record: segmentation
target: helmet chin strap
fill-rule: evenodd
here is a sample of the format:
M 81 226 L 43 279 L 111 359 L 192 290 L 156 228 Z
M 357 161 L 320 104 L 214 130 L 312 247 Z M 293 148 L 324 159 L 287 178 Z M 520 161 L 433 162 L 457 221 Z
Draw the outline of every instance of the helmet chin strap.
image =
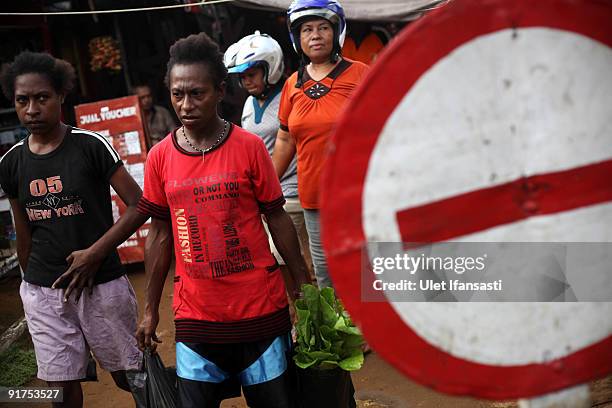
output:
M 268 82 L 268 78 L 269 74 L 267 66 L 263 66 L 264 74 L 264 79 L 265 83 L 264 90 L 258 95 L 253 95 L 256 99 L 261 100 L 265 100 L 273 89 L 276 87 L 276 84 L 271 84 Z
M 330 62 L 332 63 L 336 63 L 340 59 L 341 47 L 339 38 L 340 32 L 339 34 L 338 30 L 335 25 L 332 25 L 334 34 L 334 38 L 333 40 L 334 42 L 332 51 L 330 57 Z
M 295 88 L 301 88 L 303 84 L 303 78 L 306 67 L 306 65 L 311 61 L 305 55 L 303 51 L 301 51 L 300 54 L 300 61 L 298 69 L 297 82 L 296 80 Z
M 253 95 L 256 99 L 261 100 L 265 100 L 269 94 L 272 88 L 273 87 L 266 87 L 263 92 L 258 95 Z
M 334 50 L 334 52 L 333 50 L 330 57 L 330 61 L 331 63 L 335 63 L 339 61 L 340 59 L 340 54 L 338 51 Z

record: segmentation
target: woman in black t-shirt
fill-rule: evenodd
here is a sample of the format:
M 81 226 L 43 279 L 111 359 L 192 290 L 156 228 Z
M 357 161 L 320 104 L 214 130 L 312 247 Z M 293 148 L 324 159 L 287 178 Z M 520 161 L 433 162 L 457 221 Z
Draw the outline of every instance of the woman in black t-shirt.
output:
M 83 397 L 79 381 L 85 377 L 90 349 L 102 367 L 108 370 L 119 387 L 129 391 L 124 370 L 138 369 L 141 361 L 135 338 L 137 312 L 134 294 L 120 262 L 115 248 L 131 235 L 146 219 L 135 210 L 142 191 L 125 169 L 117 153 L 105 138 L 95 133 L 69 127 L 61 121 L 61 106 L 74 81 L 74 70 L 66 61 L 56 59 L 47 54 L 24 52 L 17 56 L 0 77 L 5 95 L 14 102 L 19 120 L 30 133 L 27 138 L 19 142 L 0 159 L 0 184 L 9 197 L 17 233 L 17 247 L 19 262 L 24 274 L 20 290 L 29 330 L 35 347 L 38 366 L 38 377 L 64 390 L 64 407 L 82 407 Z M 113 187 L 127 206 L 127 212 L 113 225 L 109 185 Z

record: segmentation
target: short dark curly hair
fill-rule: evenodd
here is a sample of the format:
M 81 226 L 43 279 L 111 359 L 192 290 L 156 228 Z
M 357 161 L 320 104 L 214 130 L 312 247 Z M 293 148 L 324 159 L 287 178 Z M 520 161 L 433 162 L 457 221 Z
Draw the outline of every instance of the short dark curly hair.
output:
M 227 69 L 224 64 L 223 59 L 223 55 L 220 51 L 218 44 L 211 39 L 206 33 L 202 32 L 198 34 L 193 34 L 177 41 L 169 49 L 170 57 L 167 66 L 167 70 L 165 78 L 166 87 L 170 88 L 170 73 L 175 64 L 205 64 L 208 68 L 215 86 L 220 87 L 227 76 Z
M 17 55 L 12 63 L 4 67 L 0 75 L 0 82 L 3 92 L 7 99 L 11 100 L 14 98 L 15 86 L 15 81 L 18 76 L 31 73 L 34 73 L 46 76 L 57 93 L 66 95 L 73 89 L 76 76 L 75 71 L 71 64 L 64 60 L 55 58 L 47 53 L 41 53 L 25 51 Z

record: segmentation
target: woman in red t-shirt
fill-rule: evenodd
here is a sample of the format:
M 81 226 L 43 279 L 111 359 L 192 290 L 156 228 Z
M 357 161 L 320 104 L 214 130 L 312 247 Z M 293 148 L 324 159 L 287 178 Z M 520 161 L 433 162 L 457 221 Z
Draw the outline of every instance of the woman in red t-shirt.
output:
M 340 53 L 346 32 L 346 24 L 342 7 L 336 0 L 295 0 L 290 6 L 287 14 L 291 40 L 300 58 L 300 68 L 286 82 L 283 88 L 279 113 L 280 126 L 273 155 L 274 166 L 279 177 L 283 174 L 296 152 L 298 159 L 298 189 L 310 242 L 310 249 L 319 288 L 331 285 L 320 237 L 319 206 L 319 182 L 327 145 L 335 125 L 354 89 L 361 81 L 367 71 L 367 66 L 363 63 L 342 58 Z
M 138 333 L 140 347 L 152 347 L 159 318 L 158 309 L 173 250 L 176 258 L 173 305 L 176 333 L 176 359 L 180 405 L 184 407 L 217 407 L 223 398 L 234 395 L 231 385 L 240 384 L 249 405 L 276 408 L 290 408 L 286 354 L 291 326 L 283 277 L 269 247 L 261 216 L 265 215 L 275 244 L 292 274 L 290 295 L 306 281 L 307 270 L 300 253 L 297 236 L 291 220 L 283 208 L 284 198 L 269 155 L 261 138 L 231 124 L 219 117 L 217 107 L 223 96 L 227 71 L 217 45 L 204 32 L 178 41 L 171 47 L 166 80 L 175 112 L 183 125 L 153 147 L 147 157 L 144 192 L 138 208 L 141 213 L 153 217 L 145 249 L 145 267 L 147 276 L 145 312 Z

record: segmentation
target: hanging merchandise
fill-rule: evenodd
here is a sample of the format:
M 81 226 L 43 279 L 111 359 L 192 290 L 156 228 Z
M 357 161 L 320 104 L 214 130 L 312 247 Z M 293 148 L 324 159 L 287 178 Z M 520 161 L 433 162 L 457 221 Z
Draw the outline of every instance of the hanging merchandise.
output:
M 122 69 L 120 49 L 117 41 L 110 36 L 102 36 L 91 39 L 89 43 L 90 65 L 92 72 L 96 72 L 106 70 L 113 72 L 118 72 Z

